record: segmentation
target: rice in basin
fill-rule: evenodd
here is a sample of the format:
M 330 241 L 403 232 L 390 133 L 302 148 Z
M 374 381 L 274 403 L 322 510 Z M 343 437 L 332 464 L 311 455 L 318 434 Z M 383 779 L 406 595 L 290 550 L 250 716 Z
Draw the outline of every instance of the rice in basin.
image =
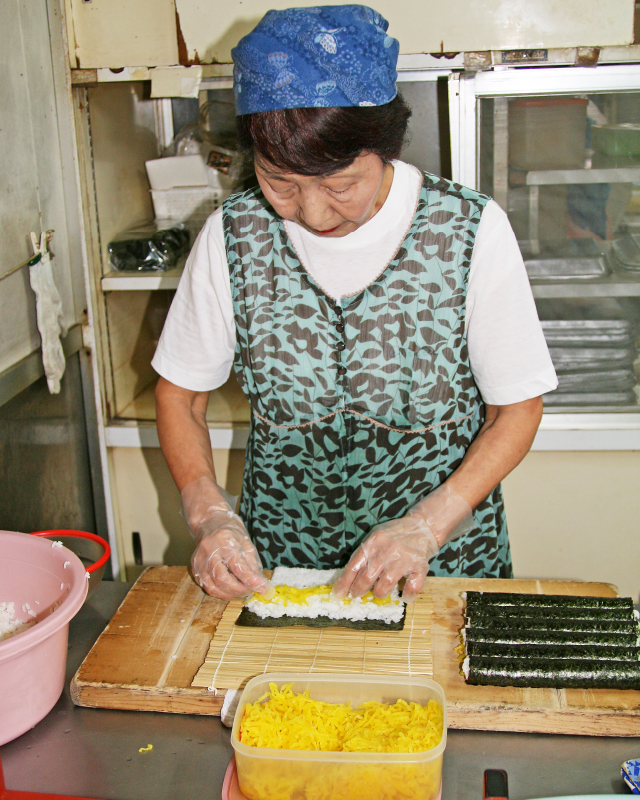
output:
M 0 602 L 0 641 L 22 632 L 35 624 L 35 621 L 26 622 L 15 619 L 15 606 L 13 602 Z M 35 616 L 35 612 L 30 609 L 29 604 L 25 604 L 24 610 L 31 616 Z
M 388 598 L 377 598 L 370 592 L 359 598 L 348 597 L 343 600 L 334 599 L 331 595 L 333 585 L 341 574 L 341 570 L 321 570 L 279 567 L 274 570 L 272 581 L 275 592 L 274 596 L 268 597 L 256 594 L 245 604 L 247 609 L 262 619 L 269 618 L 294 617 L 312 619 L 324 617 L 334 620 L 346 620 L 353 621 L 374 620 L 390 623 L 398 623 L 403 619 L 404 607 L 396 586 Z

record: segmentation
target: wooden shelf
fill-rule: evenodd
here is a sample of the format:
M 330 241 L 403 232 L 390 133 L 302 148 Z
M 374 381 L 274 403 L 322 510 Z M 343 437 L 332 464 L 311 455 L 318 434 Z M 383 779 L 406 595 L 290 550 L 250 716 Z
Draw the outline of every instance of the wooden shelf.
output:
M 608 275 L 600 278 L 534 279 L 530 281 L 534 298 L 583 298 L 606 297 L 640 297 L 640 275 L 622 274 L 618 270 Z
M 250 419 L 250 407 L 233 373 L 228 381 L 220 388 L 210 393 L 206 417 L 210 428 L 226 428 L 238 426 L 248 426 Z M 117 422 L 127 420 L 132 420 L 144 422 L 155 422 L 156 416 L 154 391 L 155 383 L 150 384 L 130 403 L 121 411 L 113 421 Z
M 165 289 L 176 290 L 183 271 L 183 264 L 173 269 L 162 272 L 126 272 L 113 270 L 105 274 L 101 280 L 101 284 L 103 292 L 118 291 L 141 291 Z
M 569 184 L 635 183 L 640 181 L 640 166 L 636 166 L 580 169 L 554 170 L 533 170 L 526 173 L 525 181 L 527 185 L 534 186 Z
M 212 447 L 216 449 L 244 449 L 248 438 L 251 413 L 249 404 L 241 390 L 233 373 L 227 383 L 210 394 L 206 417 L 208 425 Z M 105 429 L 106 445 L 112 447 L 158 447 L 154 390 L 155 381 L 149 385 L 110 422 Z

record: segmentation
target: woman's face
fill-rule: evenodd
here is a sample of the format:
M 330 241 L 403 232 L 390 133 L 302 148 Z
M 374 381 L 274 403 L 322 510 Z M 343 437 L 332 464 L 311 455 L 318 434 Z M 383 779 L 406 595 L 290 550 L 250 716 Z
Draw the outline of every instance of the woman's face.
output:
M 342 237 L 354 231 L 369 220 L 380 210 L 388 195 L 393 180 L 393 167 L 378 156 L 370 153 L 358 157 L 349 167 L 326 176 L 306 176 L 281 171 L 257 155 L 255 162 L 256 175 L 263 193 L 274 209 L 284 219 L 294 221 L 302 225 L 314 235 L 329 237 Z

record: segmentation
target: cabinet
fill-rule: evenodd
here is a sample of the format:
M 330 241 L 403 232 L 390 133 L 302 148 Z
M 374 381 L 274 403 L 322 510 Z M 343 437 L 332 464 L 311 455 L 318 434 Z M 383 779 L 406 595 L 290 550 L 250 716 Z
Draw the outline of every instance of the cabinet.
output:
M 640 115 L 640 69 L 637 64 L 611 65 L 588 68 L 566 67 L 487 71 L 450 77 L 452 115 L 458 122 L 453 161 L 459 181 L 489 193 L 507 211 L 523 252 L 537 304 L 560 379 L 560 390 L 549 397 L 536 446 L 557 449 L 587 448 L 636 449 L 640 446 L 637 346 L 640 329 L 640 273 L 623 248 L 632 246 L 640 217 L 636 196 L 640 178 L 640 159 L 628 141 L 624 153 L 614 138 L 619 132 L 634 135 Z M 626 331 L 618 340 L 604 320 Z

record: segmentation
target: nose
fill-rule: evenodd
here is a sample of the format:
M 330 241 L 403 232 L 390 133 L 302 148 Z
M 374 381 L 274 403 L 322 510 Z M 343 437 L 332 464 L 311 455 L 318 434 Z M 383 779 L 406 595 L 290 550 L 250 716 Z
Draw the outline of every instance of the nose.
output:
M 307 226 L 316 230 L 323 230 L 329 227 L 332 220 L 333 211 L 326 198 L 322 192 L 315 187 L 306 187 L 300 194 L 298 199 L 299 207 L 299 215 L 301 219 Z

